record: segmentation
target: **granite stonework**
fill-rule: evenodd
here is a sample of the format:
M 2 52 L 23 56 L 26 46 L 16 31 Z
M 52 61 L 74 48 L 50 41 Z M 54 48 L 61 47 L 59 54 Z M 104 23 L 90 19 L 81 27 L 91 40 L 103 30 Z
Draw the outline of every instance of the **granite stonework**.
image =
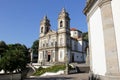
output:
M 105 52 L 106 68 L 106 73 L 104 75 L 96 74 L 94 75 L 98 75 L 101 80 L 120 80 L 120 71 L 118 57 L 119 59 L 118 54 L 117 45 L 116 38 L 114 22 L 112 9 L 111 2 L 114 0 L 87 0 L 86 6 L 84 10 L 84 14 L 87 16 L 88 26 L 88 33 L 90 33 L 90 30 L 92 26 L 90 26 L 90 24 L 89 20 L 90 20 L 92 15 L 95 13 L 98 8 L 100 8 L 100 13 L 102 14 L 100 14 L 102 19 L 102 23 L 103 33 L 104 42 L 101 42 L 101 44 L 104 44 Z M 91 47 L 92 49 L 91 45 L 91 36 L 93 35 L 89 34 L 89 40 L 90 38 L 89 42 L 90 42 L 89 46 L 90 48 L 89 47 L 90 51 L 90 64 L 91 70 L 93 75 L 94 73 L 94 71 L 92 69 L 93 69 L 92 66 L 93 59 L 91 58 L 94 58 L 92 54 Z M 100 35 L 96 36 L 97 37 Z

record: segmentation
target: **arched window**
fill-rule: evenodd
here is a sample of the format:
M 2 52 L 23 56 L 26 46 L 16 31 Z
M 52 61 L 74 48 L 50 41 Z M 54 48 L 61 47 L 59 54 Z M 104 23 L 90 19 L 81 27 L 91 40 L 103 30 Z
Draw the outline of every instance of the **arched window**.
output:
M 60 27 L 63 27 L 63 21 L 60 21 Z
M 41 27 L 41 33 L 43 33 L 43 27 Z

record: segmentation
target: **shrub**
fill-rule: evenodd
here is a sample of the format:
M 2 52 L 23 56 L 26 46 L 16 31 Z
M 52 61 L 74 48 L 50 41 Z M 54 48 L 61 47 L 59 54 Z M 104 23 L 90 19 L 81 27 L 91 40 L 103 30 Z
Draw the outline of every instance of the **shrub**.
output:
M 65 65 L 56 65 L 46 68 L 39 67 L 38 70 L 32 75 L 38 76 L 44 74 L 46 72 L 56 72 L 60 70 L 65 70 Z

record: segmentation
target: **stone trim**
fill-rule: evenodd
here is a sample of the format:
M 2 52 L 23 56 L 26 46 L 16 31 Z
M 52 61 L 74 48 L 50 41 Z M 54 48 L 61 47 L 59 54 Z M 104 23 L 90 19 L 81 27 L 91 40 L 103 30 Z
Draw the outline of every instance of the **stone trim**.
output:
M 101 7 L 111 2 L 113 0 L 100 0 L 99 4 L 97 5 L 100 7 Z
M 111 1 L 113 0 L 94 0 L 94 2 L 92 2 L 92 0 L 89 0 L 91 1 L 87 3 L 87 5 L 92 5 L 90 6 L 86 6 L 83 11 L 84 13 L 87 17 L 87 21 L 89 21 L 89 19 L 93 14 L 96 10 L 97 8 L 101 7 L 106 4 L 110 2 Z M 87 9 L 88 9 L 86 13 L 85 10 Z
M 106 70 L 107 69 L 106 75 L 111 75 L 116 76 L 114 75 L 119 74 L 119 70 L 118 55 L 117 48 L 116 39 L 114 25 L 113 17 L 111 5 L 111 0 L 104 0 L 104 1 L 102 0 L 99 6 L 100 6 L 102 18 L 102 21 L 103 25 L 102 23 L 103 27 L 103 35 L 104 39 L 105 49 L 106 63 L 106 68 L 107 66 Z M 112 44 L 109 43 L 112 42 Z
M 89 42 L 89 56 L 90 66 L 90 70 L 92 70 L 92 56 L 91 43 L 91 39 L 90 26 L 90 22 L 88 20 L 87 24 L 88 22 L 88 30 Z
M 83 11 L 86 16 L 87 14 L 96 2 L 98 0 L 89 0 L 86 5 L 86 6 Z

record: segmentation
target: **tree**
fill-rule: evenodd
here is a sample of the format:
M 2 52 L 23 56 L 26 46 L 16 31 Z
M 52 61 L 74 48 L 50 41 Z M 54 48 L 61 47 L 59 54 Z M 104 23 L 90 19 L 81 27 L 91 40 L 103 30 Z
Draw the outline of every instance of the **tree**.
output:
M 24 45 L 22 45 L 18 43 L 16 44 L 10 44 L 8 45 L 8 49 L 7 49 L 5 53 L 4 51 L 4 54 L 0 61 L 0 69 L 3 69 L 6 73 L 8 71 L 12 73 L 14 71 L 19 72 L 25 69 L 26 67 L 28 57 L 27 59 L 27 57 L 28 53 L 29 55 L 27 47 Z
M 88 42 L 88 32 L 84 32 L 86 33 L 83 33 L 82 37 L 84 38 L 82 39 Z
M 32 47 L 31 47 L 33 51 L 34 54 L 38 54 L 39 41 L 40 40 L 35 40 L 33 43 Z
M 39 40 L 35 40 L 33 43 L 32 47 L 31 47 L 33 51 L 33 62 L 37 62 L 38 56 L 38 50 L 39 44 Z
M 6 50 L 8 48 L 5 42 L 4 41 L 0 41 L 0 56 L 3 56 L 3 54 Z

